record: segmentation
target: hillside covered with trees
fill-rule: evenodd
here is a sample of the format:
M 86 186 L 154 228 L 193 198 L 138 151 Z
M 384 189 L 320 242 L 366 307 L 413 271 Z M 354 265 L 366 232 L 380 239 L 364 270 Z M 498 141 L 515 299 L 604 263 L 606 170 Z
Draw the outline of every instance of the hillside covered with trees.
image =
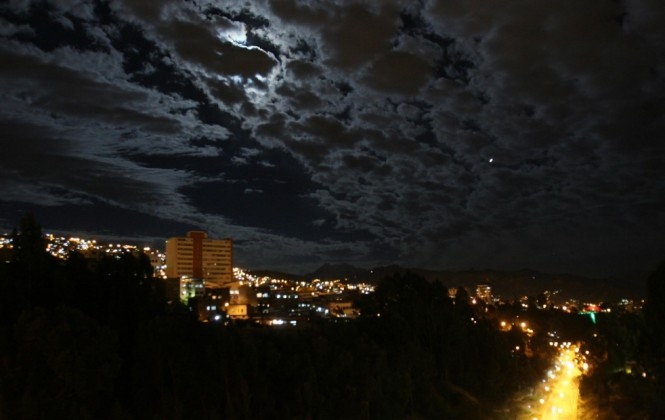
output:
M 478 317 L 464 293 L 451 300 L 440 282 L 430 282 L 414 274 L 399 274 L 381 279 L 375 293 L 357 303 L 364 315 L 351 322 L 314 321 L 306 327 L 279 329 L 259 327 L 247 323 L 215 324 L 198 322 L 185 305 L 169 304 L 158 294 L 148 259 L 130 254 L 105 258 L 92 265 L 76 252 L 61 260 L 46 254 L 39 224 L 28 215 L 14 234 L 13 248 L 8 261 L 0 265 L 0 418 L 155 419 L 246 419 L 279 418 L 303 419 L 446 418 L 465 419 L 494 418 L 511 396 L 536 382 L 549 361 L 546 347 L 533 358 L 513 350 L 526 339 L 520 332 L 502 333 L 492 318 Z M 540 322 L 553 323 L 551 316 L 542 313 Z

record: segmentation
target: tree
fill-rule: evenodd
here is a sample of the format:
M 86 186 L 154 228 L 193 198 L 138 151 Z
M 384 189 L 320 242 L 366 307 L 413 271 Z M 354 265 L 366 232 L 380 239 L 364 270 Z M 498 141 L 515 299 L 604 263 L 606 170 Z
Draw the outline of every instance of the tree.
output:
M 665 302 L 665 261 L 663 261 L 649 277 L 647 283 L 647 301 L 644 310 L 645 320 L 649 336 L 649 340 L 654 354 L 661 356 L 658 364 L 661 373 L 665 373 L 663 370 L 663 361 L 662 357 L 665 357 L 665 305 L 662 304 Z
M 103 418 L 108 415 L 107 408 L 111 405 L 116 378 L 120 367 L 120 360 L 116 352 L 117 339 L 114 333 L 75 309 L 62 306 L 54 309 L 35 308 L 24 311 L 16 325 L 16 338 L 17 350 L 9 369 L 3 373 L 3 395 L 12 395 L 10 408 L 16 418 L 73 418 L 84 419 Z
M 656 405 L 654 408 L 654 418 L 661 418 L 665 417 L 665 304 L 665 261 L 662 261 L 650 276 L 647 281 L 647 301 L 644 310 L 645 321 L 647 333 L 647 341 L 649 348 L 649 360 L 657 379 L 656 388 Z
M 55 269 L 55 260 L 46 250 L 45 241 L 39 224 L 32 213 L 28 213 L 19 221 L 19 229 L 12 232 L 12 254 L 7 287 L 13 292 L 12 299 L 14 299 L 17 313 L 23 308 L 35 306 L 47 306 L 52 304 L 53 290 L 53 281 Z

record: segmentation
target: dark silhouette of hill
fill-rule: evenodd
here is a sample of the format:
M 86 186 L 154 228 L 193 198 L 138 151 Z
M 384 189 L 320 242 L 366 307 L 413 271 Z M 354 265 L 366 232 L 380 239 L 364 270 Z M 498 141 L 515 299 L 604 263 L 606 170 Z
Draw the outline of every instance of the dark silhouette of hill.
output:
M 544 291 L 557 292 L 554 296 L 555 301 L 561 301 L 573 298 L 578 300 L 594 302 L 605 301 L 615 301 L 621 298 L 638 299 L 644 297 L 646 275 L 641 273 L 615 278 L 592 278 L 568 274 L 552 274 L 526 269 L 518 271 L 484 270 L 465 270 L 461 271 L 433 270 L 403 267 L 396 265 L 377 267 L 370 269 L 359 268 L 349 264 L 325 264 L 313 272 L 299 278 L 328 280 L 337 279 L 348 281 L 362 281 L 375 283 L 387 276 L 409 272 L 416 274 L 430 281 L 438 281 L 448 287 L 465 287 L 473 291 L 478 284 L 488 284 L 492 286 L 493 293 L 505 299 L 510 300 L 524 296 L 534 296 Z M 282 278 L 290 278 L 285 273 Z
M 275 270 L 263 269 L 259 269 L 257 270 L 247 270 L 247 272 L 255 276 L 261 277 L 265 276 L 266 277 L 270 277 L 276 279 L 283 279 L 288 280 L 299 281 L 306 280 L 307 276 L 283 272 Z
M 330 280 L 339 279 L 349 281 L 370 281 L 371 275 L 371 270 L 356 267 L 350 264 L 325 264 L 312 273 L 306 275 L 307 278 L 311 280 L 317 278 L 323 280 Z

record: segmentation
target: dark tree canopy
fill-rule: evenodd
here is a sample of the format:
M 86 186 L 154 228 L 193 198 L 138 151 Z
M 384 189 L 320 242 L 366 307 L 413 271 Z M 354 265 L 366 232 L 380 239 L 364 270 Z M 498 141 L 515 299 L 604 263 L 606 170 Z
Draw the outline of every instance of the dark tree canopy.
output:
M 482 317 L 478 305 L 470 305 L 468 293 L 460 287 L 454 300 L 440 282 L 430 282 L 412 273 L 399 274 L 382 279 L 373 294 L 358 298 L 362 316 L 353 322 L 312 321 L 308 326 L 281 330 L 238 324 L 224 325 L 199 323 L 184 305 L 166 303 L 157 293 L 150 264 L 145 255 L 126 253 L 91 262 L 74 252 L 65 260 L 57 260 L 46 254 L 39 224 L 28 214 L 15 234 L 15 256 L 0 271 L 0 418 L 129 418 L 330 419 L 439 418 L 474 419 L 491 417 L 495 408 L 510 400 L 513 393 L 536 382 L 548 362 L 545 333 L 531 337 L 532 347 L 545 356 L 526 357 L 523 349 L 528 338 L 519 328 L 503 333 L 491 319 Z M 496 311 L 527 317 L 543 331 L 551 327 L 584 341 L 584 332 L 592 330 L 587 320 L 575 314 L 558 315 L 553 312 L 505 305 Z M 661 265 L 650 280 L 647 320 L 656 363 L 662 363 L 665 313 L 660 305 L 665 295 L 665 265 Z M 606 339 L 637 347 L 637 337 L 626 326 L 640 326 L 639 320 L 620 317 L 604 324 L 615 332 Z

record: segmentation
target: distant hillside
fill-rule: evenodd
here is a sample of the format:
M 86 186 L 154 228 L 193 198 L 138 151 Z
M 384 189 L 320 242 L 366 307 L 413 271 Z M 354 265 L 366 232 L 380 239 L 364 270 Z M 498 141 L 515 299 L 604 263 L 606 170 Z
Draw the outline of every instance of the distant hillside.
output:
M 287 273 L 273 270 L 261 269 L 258 270 L 247 270 L 247 272 L 255 276 L 261 277 L 265 276 L 266 277 L 270 277 L 276 279 L 280 279 L 296 281 L 301 281 L 309 279 L 307 276 L 295 274 Z
M 309 279 L 319 278 L 323 280 L 336 279 L 351 281 L 363 281 L 376 283 L 383 278 L 398 273 L 412 272 L 432 281 L 439 281 L 448 287 L 466 287 L 472 290 L 479 284 L 491 284 L 494 294 L 510 300 L 525 295 L 536 295 L 546 290 L 557 291 L 556 300 L 564 300 L 574 298 L 586 301 L 614 301 L 624 297 L 633 299 L 642 298 L 645 293 L 646 274 L 637 274 L 625 279 L 597 279 L 565 274 L 550 274 L 529 270 L 524 270 L 511 272 L 494 270 L 440 271 L 403 267 L 395 265 L 365 269 L 346 264 L 325 264 L 314 272 L 303 276 Z
M 315 271 L 305 276 L 310 280 L 317 278 L 323 280 L 331 280 L 338 279 L 350 281 L 367 282 L 371 280 L 371 270 L 356 267 L 349 264 L 324 264 Z

